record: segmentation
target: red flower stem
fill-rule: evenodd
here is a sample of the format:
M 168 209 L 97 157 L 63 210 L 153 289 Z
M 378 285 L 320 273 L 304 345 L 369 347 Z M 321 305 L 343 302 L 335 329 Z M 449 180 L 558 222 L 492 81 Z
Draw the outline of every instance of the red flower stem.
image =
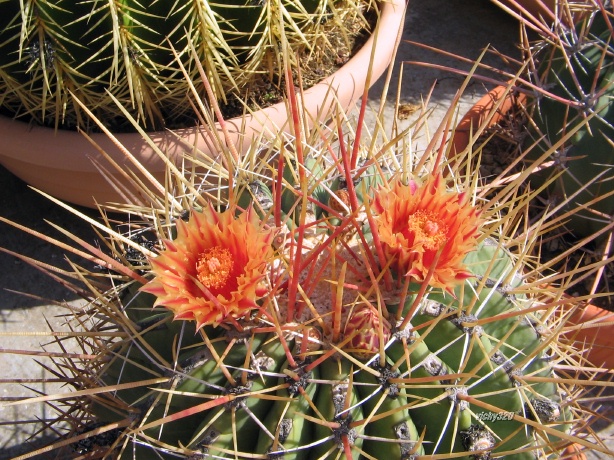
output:
M 195 406 L 189 408 L 169 415 L 147 424 L 138 426 L 138 431 L 140 432 L 178 420 L 216 407 L 230 402 L 236 398 L 236 395 L 228 394 Z
M 277 176 L 273 192 L 274 194 L 275 203 L 273 213 L 274 211 L 274 221 L 277 228 L 281 227 L 281 204 L 283 188 L 283 171 L 285 164 L 284 148 L 282 143 L 281 151 L 279 157 Z
M 337 278 L 337 282 L 335 290 L 335 299 L 333 309 L 333 332 L 332 339 L 335 344 L 338 340 L 341 332 L 341 319 L 343 307 L 343 298 L 344 284 L 347 266 L 347 261 L 342 264 L 341 270 Z
M 292 123 L 295 139 L 296 156 L 298 167 L 299 184 L 303 193 L 302 199 L 301 214 L 299 222 L 304 223 L 306 219 L 307 205 L 306 193 L 307 183 L 304 167 L 304 159 L 302 145 L 298 103 L 292 83 L 292 75 L 289 65 L 285 70 L 287 93 L 291 111 Z M 304 238 L 304 225 L 299 225 L 296 230 L 297 232 L 296 250 L 294 255 L 293 266 L 288 294 L 287 321 L 292 321 L 294 317 L 296 300 L 298 289 L 299 275 L 301 272 L 302 250 Z

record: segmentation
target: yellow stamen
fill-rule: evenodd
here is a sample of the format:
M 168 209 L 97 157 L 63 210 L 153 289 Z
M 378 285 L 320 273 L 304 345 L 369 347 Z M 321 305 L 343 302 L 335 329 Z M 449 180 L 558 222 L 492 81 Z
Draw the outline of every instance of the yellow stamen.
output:
M 408 221 L 408 229 L 415 234 L 415 242 L 420 242 L 427 250 L 438 250 L 447 241 L 447 225 L 434 213 L 422 210 L 419 210 L 409 216 Z
M 217 246 L 208 249 L 201 253 L 196 264 L 197 276 L 198 280 L 206 287 L 210 289 L 220 289 L 226 284 L 233 268 L 233 261 L 231 253 L 228 249 Z

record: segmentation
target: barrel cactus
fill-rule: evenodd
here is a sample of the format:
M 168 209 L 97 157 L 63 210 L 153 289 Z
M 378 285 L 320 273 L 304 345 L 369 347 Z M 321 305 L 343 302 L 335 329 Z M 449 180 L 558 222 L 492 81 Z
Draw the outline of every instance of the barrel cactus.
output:
M 567 336 L 562 297 L 533 266 L 530 232 L 522 233 L 523 208 L 515 198 L 489 206 L 478 202 L 471 176 L 459 169 L 445 176 L 437 150 L 414 163 L 401 137 L 378 148 L 377 143 L 347 142 L 342 130 L 320 127 L 302 134 L 296 116 L 296 137 L 285 136 L 242 158 L 227 152 L 224 167 L 214 165 L 218 183 L 200 173 L 178 173 L 158 207 L 125 209 L 132 214 L 128 228 L 102 224 L 112 255 L 88 246 L 99 269 L 88 274 L 76 267 L 92 292 L 87 307 L 71 311 L 81 332 L 73 336 L 82 352 L 59 357 L 55 372 L 76 390 L 61 397 L 58 420 L 69 424 L 64 437 L 44 450 L 70 448 L 70 455 L 100 458 L 348 459 L 489 458 L 556 458 L 572 442 L 611 453 L 587 431 L 588 397 L 578 371 L 594 372 Z
M 93 412 L 102 424 L 130 423 L 109 445 L 126 458 L 146 458 L 161 454 L 171 445 L 189 458 L 335 458 L 408 459 L 431 454 L 465 453 L 467 458 L 489 458 L 505 451 L 508 458 L 527 459 L 555 454 L 562 448 L 572 417 L 566 398 L 554 382 L 550 346 L 554 334 L 530 308 L 535 300 L 525 295 L 515 258 L 494 240 L 476 241 L 479 214 L 461 194 L 448 191 L 438 175 L 420 185 L 395 183 L 393 188 L 372 189 L 374 203 L 370 205 L 385 259 L 378 258 L 371 234 L 330 210 L 330 202 L 340 197 L 333 191 L 329 203 L 314 211 L 328 216 L 298 225 L 296 239 L 285 236 L 274 257 L 271 246 L 275 234 L 265 227 L 254 207 L 241 212 L 231 206 L 221 212 L 209 207 L 192 213 L 187 222 L 177 220 L 177 235 L 157 257 L 151 259 L 153 280 L 124 298 L 125 312 L 140 335 L 112 345 L 95 377 L 110 387 L 124 388 L 94 403 Z M 149 312 L 152 305 L 165 305 L 173 314 Z M 407 245 L 395 246 L 382 235 L 389 230 L 399 233 L 387 235 Z M 179 319 L 187 321 L 183 329 L 176 326 Z M 329 223 L 333 214 L 339 223 Z
M 574 28 L 569 28 L 564 21 L 556 21 L 553 31 L 544 32 L 544 38 L 533 45 L 530 51 L 530 62 L 536 66 L 531 73 L 531 81 L 539 87 L 531 109 L 533 125 L 525 145 L 531 148 L 529 159 L 534 160 L 549 151 L 548 160 L 554 165 L 537 177 L 536 182 L 543 183 L 545 176 L 555 178 L 547 189 L 553 206 L 564 203 L 560 213 L 572 211 L 566 217 L 566 226 L 573 234 L 582 237 L 601 230 L 612 221 L 614 214 L 614 196 L 611 192 L 612 188 L 614 157 L 614 68 L 611 63 L 614 56 L 614 45 L 612 41 L 614 18 L 611 4 L 600 7 L 595 1 L 581 7 L 581 19 Z
M 267 1 L 229 0 L 223 2 L 189 1 L 72 1 L 4 0 L 0 20 L 0 95 L 1 113 L 27 121 L 62 128 L 89 127 L 88 118 L 80 107 L 84 105 L 111 129 L 126 129 L 131 127 L 120 107 L 125 107 L 142 126 L 151 129 L 180 126 L 197 120 L 188 97 L 190 90 L 189 81 L 200 82 L 196 61 L 202 63 L 218 100 L 236 105 L 240 114 L 244 109 L 240 102 L 250 86 L 258 85 L 261 94 L 267 93 L 266 88 L 280 85 L 284 59 L 294 59 L 299 54 L 312 57 L 331 54 L 328 35 L 333 27 L 338 30 L 338 36 L 346 40 L 356 32 L 349 24 L 363 28 L 367 25 L 364 14 L 376 7 L 369 2 L 302 0 Z M 204 95 L 204 89 L 197 84 L 199 91 Z M 184 76 L 182 65 L 189 77 Z

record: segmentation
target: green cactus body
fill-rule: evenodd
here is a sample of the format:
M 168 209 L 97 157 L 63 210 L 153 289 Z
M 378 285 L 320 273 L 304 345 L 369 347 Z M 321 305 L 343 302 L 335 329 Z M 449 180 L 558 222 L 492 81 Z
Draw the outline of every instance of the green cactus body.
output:
M 287 375 L 279 378 L 278 383 L 279 388 L 276 394 L 281 400 L 274 404 L 271 410 L 264 420 L 266 429 L 261 430 L 258 436 L 255 452 L 257 454 L 274 456 L 273 452 L 283 454 L 283 458 L 304 459 L 308 457 L 308 451 L 306 447 L 311 440 L 312 429 L 304 427 L 309 423 L 304 416 L 314 416 L 312 407 L 318 386 L 315 381 L 319 380 L 319 370 L 318 366 L 305 372 L 307 362 L 292 370 L 297 379 Z M 282 369 L 290 369 L 287 360 Z
M 549 186 L 548 192 L 556 205 L 574 195 L 562 211 L 569 211 L 580 205 L 587 205 L 587 209 L 579 209 L 568 217 L 567 226 L 577 236 L 587 236 L 601 229 L 610 222 L 614 211 L 614 195 L 605 196 L 612 190 L 612 174 L 614 162 L 614 77 L 611 15 L 606 18 L 598 9 L 593 15 L 580 23 L 575 31 L 561 32 L 558 40 L 546 45 L 538 52 L 540 82 L 553 97 L 542 95 L 536 99 L 533 115 L 538 131 L 529 136 L 528 142 L 532 143 L 545 136 L 530 153 L 531 158 L 536 159 L 565 137 L 568 136 L 549 158 L 556 166 L 547 170 L 550 176 L 559 175 Z M 536 179 L 536 183 L 542 183 L 546 178 L 542 172 Z
M 143 367 L 160 369 L 154 374 L 168 380 L 130 391 L 122 406 L 112 411 L 99 401 L 93 405 L 93 412 L 103 424 L 127 418 L 142 441 L 134 447 L 129 437 L 118 436 L 116 452 L 130 459 L 135 448 L 143 455 L 171 456 L 171 451 L 190 458 L 335 459 L 412 459 L 430 455 L 457 454 L 466 459 L 487 459 L 501 454 L 513 460 L 556 457 L 571 417 L 552 378 L 549 347 L 542 345 L 550 332 L 537 313 L 527 311 L 537 301 L 524 289 L 519 262 L 493 239 L 485 239 L 463 257 L 463 280 L 450 289 L 428 288 L 420 294 L 421 283 L 412 282 L 399 290 L 403 278 L 395 271 L 390 271 L 396 294 L 381 303 L 382 312 L 355 290 L 368 257 L 360 253 L 351 232 L 340 238 L 334 235 L 348 222 L 344 213 L 352 208 L 351 200 L 344 208 L 329 205 L 346 186 L 325 187 L 316 180 L 310 189 L 317 198 L 304 213 L 300 211 L 296 188 L 288 186 L 280 198 L 262 182 L 244 188 L 237 200 L 259 210 L 251 219 L 269 219 L 274 202 L 282 202 L 282 234 L 302 225 L 305 213 L 327 230 L 303 234 L 306 259 L 316 254 L 305 266 L 308 274 L 300 279 L 302 301 L 296 303 L 292 322 L 287 319 L 291 278 L 284 269 L 271 277 L 277 287 L 276 302 L 265 296 L 251 316 L 229 322 L 201 327 L 197 334 L 168 327 L 152 329 L 133 341 L 151 341 L 151 349 L 159 349 L 160 343 L 174 344 L 171 355 L 142 354 L 123 361 L 122 373 L 107 367 L 99 373 L 107 383 L 138 382 Z M 371 178 L 356 202 L 368 207 L 372 197 L 387 182 Z M 207 259 L 207 281 L 224 265 L 216 259 Z M 159 317 L 143 318 L 146 309 L 134 309 L 136 324 L 147 325 Z M 331 297 L 342 301 L 350 309 L 336 316 Z M 344 260 L 345 271 L 332 267 L 331 256 Z M 175 234 L 176 241 L 193 232 L 182 225 Z M 310 160 L 310 170 L 325 175 L 326 168 Z M 342 279 L 345 288 L 330 288 L 332 279 Z M 159 263 L 166 268 L 181 257 L 174 256 Z M 265 315 L 257 313 L 266 306 L 275 308 Z M 299 236 L 287 239 L 290 245 L 299 244 Z M 394 299 L 405 294 L 402 309 Z M 285 253 L 284 245 L 278 246 L 276 258 Z M 436 224 L 425 223 L 427 231 L 436 230 Z M 127 349 L 125 344 L 114 352 L 117 356 Z M 249 211 L 227 210 L 240 216 Z M 216 213 L 203 208 L 195 213 Z M 524 420 L 538 421 L 534 427 Z M 373 327 L 365 326 L 371 317 Z M 370 234 L 367 244 L 374 244 Z
M 230 455 L 234 452 L 252 452 L 257 441 L 260 428 L 258 421 L 263 420 L 273 403 L 270 399 L 262 398 L 258 396 L 263 391 L 265 396 L 270 394 L 272 388 L 277 381 L 279 372 L 285 361 L 285 346 L 279 341 L 273 337 L 264 340 L 262 345 L 255 354 L 249 370 L 237 369 L 234 373 L 236 380 L 235 385 L 226 385 L 223 394 L 237 397 L 223 406 L 211 411 L 196 430 L 197 437 L 190 443 L 210 455 Z
M 139 2 L 130 0 L 102 2 L 91 0 L 76 2 L 59 0 L 33 1 L 6 0 L 1 2 L 3 14 L 0 19 L 0 102 L 3 114 L 50 126 L 72 129 L 88 126 L 88 118 L 75 100 L 79 100 L 111 129 L 125 129 L 131 126 L 118 106 L 124 106 L 142 126 L 151 129 L 180 126 L 196 118 L 189 105 L 189 80 L 196 83 L 199 93 L 205 93 L 190 46 L 194 47 L 197 58 L 203 66 L 218 100 L 225 102 L 228 93 L 242 94 L 258 74 L 281 74 L 278 48 L 283 42 L 290 45 L 290 56 L 313 46 L 322 21 L 334 16 L 326 1 L 311 0 L 303 1 L 295 0 L 264 2 L 245 0 L 229 0 L 222 2 L 194 1 L 159 1 Z M 174 53 L 178 54 L 190 77 L 185 79 Z M 337 3 L 336 11 L 356 9 Z

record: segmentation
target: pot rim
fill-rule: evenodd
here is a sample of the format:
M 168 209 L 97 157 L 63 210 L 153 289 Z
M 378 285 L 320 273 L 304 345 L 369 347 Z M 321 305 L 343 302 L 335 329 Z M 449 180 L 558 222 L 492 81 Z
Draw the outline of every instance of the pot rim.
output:
M 214 158 L 229 144 L 234 144 L 239 154 L 245 153 L 256 140 L 284 131 L 290 132 L 286 102 L 282 102 L 245 116 L 226 120 L 229 136 L 225 140 L 218 122 L 215 133 L 202 126 L 148 133 L 159 151 L 138 133 L 117 133 L 111 138 L 104 133 L 89 134 L 91 140 L 81 133 L 74 131 L 57 131 L 53 128 L 37 126 L 0 115 L 0 164 L 29 184 L 63 200 L 90 207 L 97 203 L 126 201 L 126 197 L 118 194 L 108 180 L 95 176 L 102 176 L 99 168 L 114 169 L 100 151 L 105 151 L 124 169 L 136 162 L 126 157 L 134 155 L 143 166 L 162 180 L 167 167 L 164 156 L 179 164 L 186 151 Z M 392 62 L 405 17 L 406 0 L 385 0 L 383 4 L 376 30 L 350 60 L 335 73 L 302 93 L 301 101 L 302 109 L 311 125 L 326 121 L 326 117 L 336 105 L 346 111 L 365 93 L 367 71 L 371 70 L 369 85 L 373 84 Z M 104 192 L 89 189 L 92 182 L 98 180 L 96 187 L 111 189 Z M 71 177 L 59 178 L 66 170 L 71 171 Z M 82 193 L 76 182 L 84 182 L 85 189 Z M 35 172 L 33 168 L 44 168 L 47 172 Z M 91 199 L 92 193 L 96 195 L 96 202 Z M 116 177 L 123 177 L 120 170 Z

